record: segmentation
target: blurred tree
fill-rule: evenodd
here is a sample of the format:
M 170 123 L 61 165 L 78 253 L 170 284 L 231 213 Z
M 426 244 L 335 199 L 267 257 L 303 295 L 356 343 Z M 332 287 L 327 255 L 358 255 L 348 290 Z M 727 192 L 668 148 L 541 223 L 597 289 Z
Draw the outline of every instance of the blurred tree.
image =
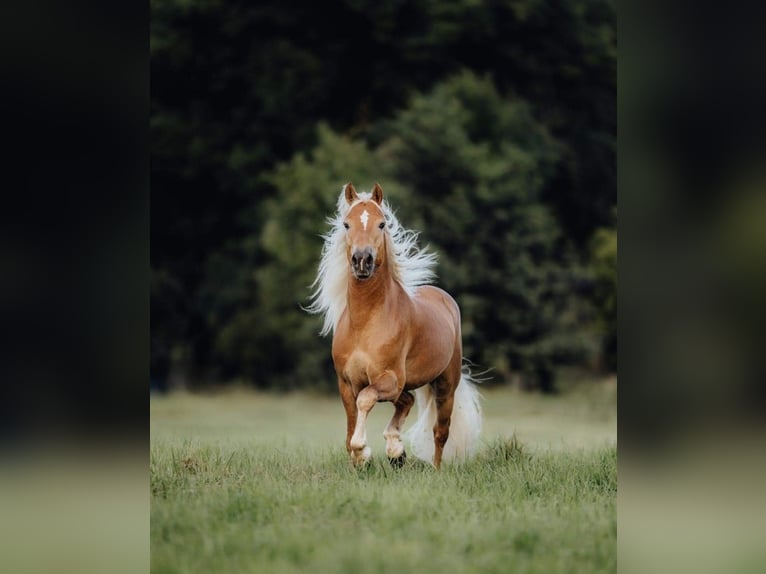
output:
M 440 253 L 439 282 L 457 297 L 463 311 L 465 354 L 473 361 L 496 368 L 501 379 L 514 374 L 523 376 L 525 386 L 553 391 L 555 365 L 582 360 L 587 349 L 580 326 L 588 308 L 578 297 L 578 286 L 587 276 L 550 209 L 541 200 L 546 185 L 551 181 L 559 160 L 560 147 L 533 117 L 528 105 L 519 99 L 507 100 L 498 93 L 489 79 L 466 72 L 436 87 L 430 94 L 419 96 L 383 130 L 389 134 L 379 153 L 390 160 L 396 179 L 410 190 L 401 200 L 402 213 Z
M 614 225 L 609 216 L 616 202 L 615 137 L 616 28 L 614 0 L 462 0 L 446 3 L 431 0 L 315 3 L 304 0 L 272 1 L 152 0 L 151 43 L 151 84 L 152 208 L 151 229 L 153 373 L 165 372 L 181 356 L 197 381 L 251 377 L 266 385 L 274 372 L 284 378 L 293 370 L 295 345 L 282 339 L 282 323 L 296 329 L 299 316 L 285 310 L 287 295 L 262 275 L 280 263 L 266 228 L 282 202 L 286 175 L 272 170 L 302 153 L 305 171 L 317 160 L 307 152 L 343 147 L 315 127 L 323 121 L 332 131 L 368 141 L 376 170 L 355 172 L 359 164 L 336 167 L 338 178 L 326 192 L 332 195 L 346 179 L 380 181 L 394 196 L 399 188 L 404 206 L 414 181 L 449 182 L 446 203 L 457 210 L 475 201 L 505 218 L 521 217 L 518 228 L 531 227 L 506 249 L 542 251 L 544 261 L 565 261 L 563 275 L 574 273 L 572 245 L 584 256 L 595 229 Z M 457 104 L 443 99 L 445 117 L 430 111 L 429 142 L 405 132 L 402 110 L 432 96 L 417 96 L 467 68 L 494 86 L 511 111 L 480 113 L 470 101 L 472 89 L 465 88 Z M 506 356 L 512 369 L 548 373 L 547 360 L 530 358 L 536 353 L 549 358 L 559 353 L 517 342 L 527 351 L 499 352 L 509 338 L 492 329 L 498 340 L 487 348 L 487 362 Z M 421 212 L 413 204 L 411 225 L 432 232 L 442 216 Z M 542 320 L 538 333 L 560 331 L 560 320 Z M 438 246 L 450 254 L 456 240 L 442 234 Z M 549 336 L 545 345 L 573 349 Z M 445 267 L 442 274 L 461 276 L 465 271 Z M 465 295 L 467 303 L 484 295 L 476 290 Z M 472 209 L 460 214 L 480 226 Z M 517 132 L 502 135 L 498 126 L 513 127 Z M 413 174 L 413 159 L 425 172 Z M 547 278 L 543 285 L 559 284 L 560 280 Z M 522 201 L 526 184 L 532 196 Z
M 331 342 L 318 336 L 322 320 L 305 312 L 300 306 L 308 304 L 310 286 L 314 280 L 322 246 L 321 234 L 328 230 L 325 218 L 334 213 L 337 199 L 350 174 L 354 174 L 357 186 L 366 181 L 369 186 L 383 173 L 374 155 L 363 143 L 335 134 L 324 123 L 317 127 L 318 144 L 309 154 L 298 153 L 290 161 L 279 164 L 268 177 L 277 194 L 263 204 L 267 222 L 257 237 L 268 259 L 253 273 L 258 295 L 253 308 L 237 315 L 223 329 L 218 340 L 218 349 L 227 359 L 242 366 L 246 374 L 254 376 L 256 381 L 285 388 L 303 386 L 335 388 L 336 383 L 329 350 Z
M 320 372 L 323 381 L 334 387 L 328 342 L 318 339 L 319 321 L 303 313 L 298 304 L 306 301 L 319 258 L 323 217 L 332 213 L 345 175 L 354 172 L 358 184 L 380 180 L 405 225 L 419 230 L 440 256 L 439 283 L 455 295 L 463 309 L 465 354 L 477 363 L 497 368 L 501 380 L 513 375 L 522 375 L 525 386 L 553 391 L 555 366 L 583 358 L 586 349 L 580 324 L 587 307 L 577 296 L 578 283 L 586 274 L 550 209 L 540 202 L 543 188 L 551 178 L 559 160 L 557 144 L 532 116 L 526 103 L 502 98 L 490 81 L 466 72 L 413 99 L 410 106 L 377 130 L 381 145 L 373 152 L 363 144 L 337 135 L 324 125 L 318 126 L 319 143 L 310 154 L 298 154 L 289 162 L 278 165 L 271 178 L 277 194 L 264 205 L 267 222 L 260 237 L 269 260 L 256 271 L 258 300 L 252 312 L 240 314 L 222 331 L 220 348 L 237 363 L 268 369 L 273 380 L 278 373 L 284 387 L 315 384 Z

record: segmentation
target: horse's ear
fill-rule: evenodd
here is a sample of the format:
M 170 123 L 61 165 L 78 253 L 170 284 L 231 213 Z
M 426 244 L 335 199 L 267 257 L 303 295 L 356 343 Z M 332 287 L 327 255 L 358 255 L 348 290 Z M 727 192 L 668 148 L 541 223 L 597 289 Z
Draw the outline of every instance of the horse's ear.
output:
M 358 199 L 357 193 L 352 183 L 350 182 L 344 186 L 344 190 L 346 201 L 351 204 Z
M 378 183 L 375 183 L 374 187 L 372 191 L 372 198 L 377 204 L 381 205 L 383 198 L 383 191 L 381 187 Z

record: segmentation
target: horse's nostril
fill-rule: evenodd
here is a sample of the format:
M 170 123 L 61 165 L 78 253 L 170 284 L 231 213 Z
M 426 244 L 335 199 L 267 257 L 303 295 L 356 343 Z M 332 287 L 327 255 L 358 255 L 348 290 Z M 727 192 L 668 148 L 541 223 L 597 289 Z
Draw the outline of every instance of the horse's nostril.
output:
M 367 249 L 352 253 L 351 260 L 352 267 L 356 270 L 362 270 L 367 271 L 371 270 L 374 264 L 374 255 Z

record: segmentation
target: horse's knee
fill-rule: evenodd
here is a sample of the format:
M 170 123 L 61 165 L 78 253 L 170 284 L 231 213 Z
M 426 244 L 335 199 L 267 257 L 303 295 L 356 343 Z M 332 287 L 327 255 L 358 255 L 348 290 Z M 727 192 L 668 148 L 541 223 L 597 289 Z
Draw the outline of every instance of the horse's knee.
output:
M 363 412 L 369 411 L 379 399 L 379 395 L 378 390 L 371 386 L 367 386 L 357 395 L 356 404 L 358 409 Z

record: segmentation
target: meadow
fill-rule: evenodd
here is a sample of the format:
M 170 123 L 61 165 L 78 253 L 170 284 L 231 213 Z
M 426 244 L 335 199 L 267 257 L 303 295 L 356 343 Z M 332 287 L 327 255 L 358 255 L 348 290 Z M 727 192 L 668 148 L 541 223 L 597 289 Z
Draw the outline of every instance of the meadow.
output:
M 306 393 L 282 395 L 236 390 L 207 395 L 179 393 L 151 398 L 151 564 L 153 573 L 220 572 L 291 573 L 422 572 L 478 573 L 523 572 L 614 572 L 616 568 L 616 383 L 613 379 L 572 385 L 558 395 L 544 396 L 505 389 L 483 389 L 485 420 L 481 453 L 467 464 L 444 466 L 440 472 L 410 456 L 403 469 L 391 469 L 385 457 L 382 431 L 392 412 L 391 404 L 378 404 L 370 414 L 368 430 L 374 457 L 364 470 L 352 469 L 343 446 L 345 421 L 339 398 Z

